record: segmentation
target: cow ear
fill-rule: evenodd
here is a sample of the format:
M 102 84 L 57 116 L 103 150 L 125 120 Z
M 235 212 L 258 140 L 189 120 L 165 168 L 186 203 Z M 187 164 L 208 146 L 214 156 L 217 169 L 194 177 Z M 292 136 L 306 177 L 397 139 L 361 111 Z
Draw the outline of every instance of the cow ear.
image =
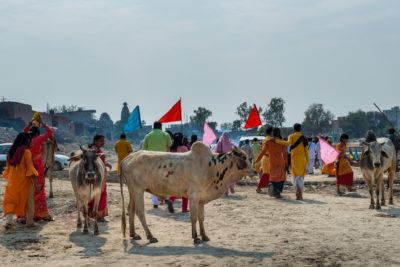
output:
M 71 153 L 69 158 L 68 161 L 77 161 L 83 158 L 83 153 L 78 153 L 74 151 L 72 152 Z
M 370 155 L 370 150 L 367 150 L 363 152 L 362 155 L 364 157 L 366 157 Z
M 386 152 L 382 151 L 381 150 L 381 155 L 384 157 L 389 158 L 388 154 Z

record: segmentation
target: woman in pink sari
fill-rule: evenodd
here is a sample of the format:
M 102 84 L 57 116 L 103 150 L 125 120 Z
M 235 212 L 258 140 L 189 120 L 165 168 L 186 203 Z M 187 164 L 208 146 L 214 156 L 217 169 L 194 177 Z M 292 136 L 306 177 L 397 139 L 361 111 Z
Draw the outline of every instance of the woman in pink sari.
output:
M 107 188 L 106 184 L 107 174 L 107 170 L 105 167 L 105 176 L 102 183 L 102 192 L 99 203 L 98 208 L 98 213 L 97 218 L 99 222 L 106 222 L 105 217 L 108 216 L 107 199 Z M 96 134 L 93 140 L 93 143 L 89 145 L 89 149 L 95 149 L 97 154 L 103 154 L 103 155 L 99 156 L 107 168 L 108 167 L 111 171 L 112 167 L 109 163 L 108 164 L 105 160 L 105 156 L 103 153 L 101 149 L 104 145 L 105 141 L 105 137 L 103 136 L 104 135 Z M 88 207 L 89 209 L 88 214 L 90 218 L 94 218 L 92 211 L 93 211 L 94 205 L 94 201 L 90 201 Z
M 187 146 L 183 144 L 183 137 L 182 133 L 175 133 L 173 136 L 173 141 L 172 146 L 168 148 L 167 152 L 177 153 L 181 153 L 188 152 L 189 150 Z M 174 196 L 169 198 L 170 199 L 165 201 L 168 205 L 168 209 L 170 213 L 174 213 L 174 209 L 173 205 L 174 201 L 179 197 Z M 188 198 L 184 197 L 182 197 L 182 212 L 189 212 L 188 207 Z
M 223 132 L 223 133 L 217 144 L 214 149 L 214 152 L 217 153 L 226 153 L 232 150 L 235 146 L 233 142 L 234 141 L 231 141 L 229 133 L 225 132 Z M 224 194 L 227 196 L 229 193 L 229 189 L 232 194 L 236 191 L 234 191 L 235 183 L 232 183 L 226 190 Z
M 45 124 L 39 116 L 39 120 L 33 120 L 24 128 L 23 132 L 30 132 L 32 137 L 32 142 L 30 148 L 34 165 L 39 174 L 37 177 L 38 186 L 35 186 L 35 191 L 36 193 L 34 197 L 35 206 L 34 219 L 38 221 L 42 220 L 47 221 L 54 221 L 48 209 L 46 200 L 45 187 L 45 181 L 44 168 L 42 158 L 42 145 L 47 139 L 53 135 L 53 132 L 50 127 Z M 45 127 L 46 133 L 40 135 L 39 127 L 41 126 Z M 32 125 L 37 124 L 34 126 Z

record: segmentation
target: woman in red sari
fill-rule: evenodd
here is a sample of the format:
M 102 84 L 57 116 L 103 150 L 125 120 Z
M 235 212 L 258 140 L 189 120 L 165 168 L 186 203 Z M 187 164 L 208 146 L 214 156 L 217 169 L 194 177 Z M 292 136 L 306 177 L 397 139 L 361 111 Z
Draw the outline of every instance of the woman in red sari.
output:
M 105 176 L 102 183 L 102 192 L 99 203 L 98 208 L 98 213 L 97 217 L 98 221 L 102 222 L 106 222 L 105 217 L 108 216 L 107 199 L 107 188 L 106 184 L 107 174 L 107 170 L 105 167 L 105 172 L 104 174 Z M 107 168 L 108 167 L 111 171 L 112 166 L 108 163 L 105 160 L 105 156 L 103 153 L 101 149 L 104 145 L 105 143 L 105 139 L 104 135 L 96 134 L 93 140 L 93 143 L 89 145 L 89 149 L 95 149 L 97 154 L 103 154 L 103 155 L 99 156 Z M 89 202 L 89 210 L 88 214 L 90 218 L 93 218 L 93 213 L 92 213 L 94 206 L 94 201 L 90 201 L 92 202 Z
M 37 182 L 39 187 L 35 186 L 35 191 L 36 193 L 34 197 L 35 206 L 34 219 L 38 221 L 42 220 L 47 221 L 54 221 L 48 209 L 46 200 L 45 187 L 45 181 L 44 168 L 42 158 L 42 145 L 47 139 L 53 135 L 53 132 L 50 127 L 45 124 L 39 116 L 39 119 L 33 120 L 24 128 L 23 132 L 30 132 L 32 137 L 32 142 L 30 148 L 34 165 L 36 170 L 38 171 Z M 44 127 L 46 131 L 44 134 L 40 135 L 40 131 L 39 129 L 40 125 Z

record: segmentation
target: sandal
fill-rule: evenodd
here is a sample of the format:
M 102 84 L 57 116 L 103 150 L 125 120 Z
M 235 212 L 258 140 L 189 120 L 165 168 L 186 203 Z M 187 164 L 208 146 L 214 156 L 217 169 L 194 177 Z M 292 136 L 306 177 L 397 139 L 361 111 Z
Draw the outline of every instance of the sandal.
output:
M 5 231 L 5 233 L 8 234 L 15 233 L 15 230 L 13 226 L 12 225 L 12 224 L 7 223 L 4 225 Z
M 54 221 L 54 218 L 50 216 L 42 218 L 43 221 L 48 221 L 46 222 Z

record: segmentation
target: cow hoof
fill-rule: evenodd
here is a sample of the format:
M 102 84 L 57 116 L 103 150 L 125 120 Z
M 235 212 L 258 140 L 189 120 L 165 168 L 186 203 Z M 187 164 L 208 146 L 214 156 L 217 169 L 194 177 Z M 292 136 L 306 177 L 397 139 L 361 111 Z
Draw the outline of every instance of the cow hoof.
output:
M 130 235 L 133 240 L 141 240 L 141 236 L 137 234 L 133 234 L 135 235 Z
M 374 204 L 371 204 L 369 207 L 369 209 L 374 209 L 375 208 Z
M 390 200 L 389 203 L 389 205 L 394 205 L 393 200 Z
M 202 240 L 201 239 L 197 237 L 197 238 L 194 239 L 194 244 L 201 244 L 202 242 Z
M 88 234 L 88 229 L 84 229 L 83 232 L 83 234 Z
M 82 227 L 82 223 L 77 223 L 77 228 L 81 228 Z
M 149 239 L 149 242 L 152 243 L 157 243 L 158 242 L 157 238 L 153 237 Z
M 49 198 L 54 198 L 53 194 L 49 194 Z
M 211 240 L 206 236 L 204 236 L 203 238 L 202 236 L 202 241 L 206 242 Z
M 380 204 L 379 206 L 378 204 L 376 207 L 376 210 L 380 210 L 381 208 Z
M 95 230 L 94 233 L 94 235 L 99 235 L 99 230 Z

